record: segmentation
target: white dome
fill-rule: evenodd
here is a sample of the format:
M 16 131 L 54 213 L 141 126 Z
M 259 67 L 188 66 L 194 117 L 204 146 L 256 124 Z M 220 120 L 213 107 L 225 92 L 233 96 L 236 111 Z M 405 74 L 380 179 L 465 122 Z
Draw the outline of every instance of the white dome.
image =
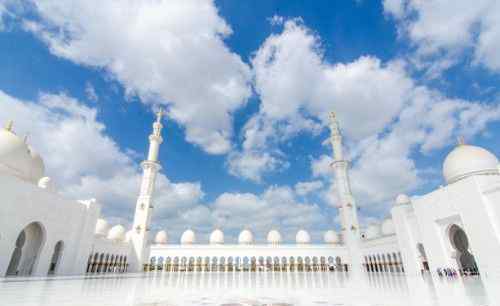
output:
M 239 235 L 239 236 L 238 240 L 239 244 L 252 244 L 253 242 L 253 235 L 251 231 L 247 229 L 244 229 Z
M 443 176 L 447 183 L 450 184 L 467 177 L 473 175 L 495 174 L 499 174 L 498 165 L 498 160 L 495 155 L 483 148 L 470 145 L 458 145 L 447 156 L 443 164 Z
M 282 242 L 282 238 L 280 232 L 276 230 L 272 230 L 268 233 L 267 238 L 267 242 L 270 244 L 279 244 Z
M 391 218 L 389 218 L 385 220 L 384 221 L 382 224 L 382 234 L 386 236 L 395 234 L 395 229 L 393 221 Z
M 209 238 L 210 245 L 211 244 L 223 244 L 224 242 L 224 233 L 219 229 L 215 229 L 211 234 Z
M 125 240 L 126 229 L 121 225 L 115 225 L 110 229 L 108 233 L 107 238 L 114 241 L 120 241 L 120 242 Z
M 167 244 L 168 240 L 168 236 L 166 231 L 162 230 L 158 232 L 155 237 L 155 243 L 158 244 Z
M 97 221 L 95 229 L 95 234 L 99 236 L 103 236 L 103 237 L 107 236 L 109 230 L 109 226 L 108 222 L 104 219 L 101 218 L 97 220 Z
M 396 206 L 409 204 L 411 201 L 409 197 L 407 195 L 403 194 L 399 194 L 396 199 L 395 204 Z
M 39 154 L 35 152 L 19 137 L 11 131 L 4 129 L 0 129 L 0 172 L 5 172 L 11 175 L 13 175 L 32 182 L 37 183 L 40 178 L 43 177 L 45 168 L 43 161 Z
M 332 230 L 329 230 L 325 232 L 324 237 L 324 242 L 328 244 L 336 244 L 340 242 L 340 240 L 339 236 L 336 232 Z
M 196 239 L 195 238 L 195 232 L 190 229 L 188 229 L 182 234 L 181 239 L 181 244 L 191 244 L 195 243 Z
M 381 236 L 381 229 L 379 224 L 372 224 L 368 226 L 368 227 L 365 234 L 367 239 L 373 239 L 378 237 Z
M 310 236 L 308 232 L 304 230 L 299 230 L 296 235 L 296 243 L 299 244 L 308 244 L 312 241 L 311 240 Z
M 125 242 L 131 242 L 133 233 L 133 230 L 130 230 L 126 232 L 125 238 Z

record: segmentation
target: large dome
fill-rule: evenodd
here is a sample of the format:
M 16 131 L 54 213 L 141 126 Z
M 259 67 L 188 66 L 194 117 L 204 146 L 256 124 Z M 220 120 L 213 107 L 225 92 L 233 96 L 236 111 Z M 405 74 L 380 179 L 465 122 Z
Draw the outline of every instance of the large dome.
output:
M 39 179 L 43 177 L 45 168 L 42 158 L 18 136 L 10 130 L 4 129 L 0 129 L 0 172 L 4 172 L 21 178 L 27 180 L 37 183 Z
M 244 229 L 239 235 L 238 240 L 239 244 L 252 244 L 253 242 L 253 235 L 251 231 L 247 229 Z
M 324 242 L 328 244 L 336 244 L 340 242 L 340 240 L 339 236 L 336 232 L 332 230 L 329 230 L 325 232 L 324 237 Z
M 312 241 L 311 240 L 310 236 L 308 232 L 304 230 L 299 230 L 296 235 L 296 243 L 299 244 L 308 244 Z
M 209 238 L 210 245 L 211 244 L 223 244 L 224 242 L 224 233 L 219 229 L 215 229 L 211 234 Z
M 494 154 L 483 148 L 475 146 L 461 144 L 454 148 L 447 156 L 443 164 L 443 176 L 447 183 L 450 184 L 467 177 L 473 175 L 499 174 L 498 164 L 498 160 Z
M 280 244 L 282 240 L 281 234 L 276 230 L 272 230 L 268 233 L 267 238 L 267 242 L 270 244 L 277 245 L 275 244 Z
M 393 220 L 391 218 L 387 218 L 382 224 L 382 234 L 386 236 L 395 234 L 395 229 Z
M 107 238 L 114 241 L 119 242 L 121 242 L 125 240 L 126 233 L 126 229 L 121 225 L 114 225 L 109 231 Z
M 181 244 L 191 244 L 195 243 L 196 239 L 194 231 L 193 231 L 190 229 L 188 229 L 182 234 L 181 239 Z
M 378 237 L 381 236 L 381 228 L 379 224 L 374 223 L 374 224 L 369 225 L 367 229 L 365 234 L 367 239 L 373 239 Z
M 97 220 L 97 221 L 95 229 L 95 233 L 96 235 L 104 237 L 107 236 L 109 230 L 109 226 L 108 222 L 104 219 L 101 218 Z
M 168 240 L 168 236 L 166 231 L 162 230 L 158 232 L 155 237 L 155 243 L 158 244 L 167 244 Z

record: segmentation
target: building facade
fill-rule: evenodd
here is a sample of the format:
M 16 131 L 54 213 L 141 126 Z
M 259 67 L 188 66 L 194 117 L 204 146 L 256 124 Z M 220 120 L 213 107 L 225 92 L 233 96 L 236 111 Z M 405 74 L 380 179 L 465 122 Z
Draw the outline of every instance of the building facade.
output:
M 153 125 L 147 159 L 142 163 L 143 178 L 136 206 L 132 229 L 127 229 L 121 225 L 110 226 L 100 213 L 101 208 L 97 200 L 76 201 L 63 198 L 44 172 L 43 160 L 29 145 L 26 140 L 16 135 L 10 123 L 0 131 L 0 193 L 3 201 L 0 207 L 0 276 L 59 275 L 98 273 L 140 272 L 158 269 L 164 272 L 195 271 L 345 271 L 405 273 L 409 275 L 418 275 L 424 271 L 436 271 L 440 268 L 451 268 L 473 272 L 494 271 L 500 276 L 500 265 L 496 259 L 500 253 L 500 177 L 497 158 L 491 153 L 479 147 L 461 144 L 451 151 L 443 163 L 443 175 L 446 185 L 424 195 L 410 197 L 405 195 L 398 196 L 391 210 L 391 217 L 363 228 L 359 225 L 355 199 L 351 191 L 349 179 L 349 162 L 344 157 L 341 131 L 335 115 L 331 115 L 331 142 L 334 154 L 332 172 L 335 176 L 339 201 L 340 231 L 327 230 L 322 243 L 312 243 L 309 233 L 304 229 L 297 231 L 295 243 L 283 243 L 280 232 L 276 229 L 269 232 L 265 243 L 256 243 L 251 229 L 242 229 L 237 244 L 225 244 L 223 229 L 214 229 L 208 241 L 197 241 L 195 232 L 190 229 L 185 231 L 179 241 L 169 241 L 168 228 L 152 235 L 150 228 L 151 217 L 154 212 L 154 192 L 156 176 L 161 169 L 158 158 L 162 137 L 161 111 Z

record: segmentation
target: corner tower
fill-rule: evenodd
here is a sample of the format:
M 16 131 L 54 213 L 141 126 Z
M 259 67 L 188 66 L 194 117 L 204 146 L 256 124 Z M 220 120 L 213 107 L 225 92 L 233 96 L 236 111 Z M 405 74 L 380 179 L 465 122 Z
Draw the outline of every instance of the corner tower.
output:
M 161 168 L 158 159 L 159 149 L 163 139 L 161 135 L 162 126 L 161 121 L 163 116 L 163 112 L 161 109 L 157 114 L 156 120 L 153 124 L 153 131 L 149 138 L 150 145 L 147 159 L 141 163 L 143 174 L 140 191 L 137 201 L 132 232 L 132 241 L 133 249 L 131 265 L 131 271 L 143 271 L 143 267 L 149 260 L 149 237 L 151 217 L 153 209 L 153 196 L 156 178 L 157 174 Z
M 334 154 L 333 161 L 331 165 L 334 170 L 335 180 L 339 202 L 337 206 L 339 213 L 342 228 L 341 231 L 344 242 L 350 253 L 351 269 L 354 273 L 362 271 L 362 255 L 360 245 L 360 236 L 356 202 L 352 194 L 348 171 L 349 169 L 349 161 L 344 158 L 343 150 L 342 137 L 338 122 L 334 112 L 330 112 L 330 127 L 331 133 L 330 140 Z

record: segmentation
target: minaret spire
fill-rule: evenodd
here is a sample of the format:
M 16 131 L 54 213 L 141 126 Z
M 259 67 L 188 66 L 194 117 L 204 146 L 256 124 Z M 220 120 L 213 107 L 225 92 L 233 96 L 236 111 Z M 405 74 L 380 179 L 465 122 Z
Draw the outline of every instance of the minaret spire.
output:
M 334 171 L 339 203 L 337 204 L 341 221 L 342 231 L 344 242 L 349 250 L 351 257 L 351 269 L 356 272 L 360 272 L 362 268 L 361 253 L 359 242 L 360 237 L 356 203 L 351 190 L 348 169 L 349 171 L 349 162 L 344 157 L 342 140 L 342 136 L 338 121 L 334 112 L 330 112 L 330 127 L 331 133 L 330 140 L 333 151 L 333 159 L 332 166 Z
M 153 131 L 149 138 L 150 144 L 147 159 L 141 163 L 143 171 L 140 193 L 137 201 L 134 219 L 132 240 L 134 252 L 132 260 L 132 269 L 138 272 L 143 270 L 144 264 L 147 264 L 149 260 L 149 230 L 153 208 L 153 196 L 156 178 L 157 174 L 161 168 L 161 166 L 158 161 L 158 157 L 160 145 L 163 141 L 161 134 L 163 126 L 161 122 L 163 115 L 163 110 L 160 110 L 156 115 L 156 120 L 153 124 Z

